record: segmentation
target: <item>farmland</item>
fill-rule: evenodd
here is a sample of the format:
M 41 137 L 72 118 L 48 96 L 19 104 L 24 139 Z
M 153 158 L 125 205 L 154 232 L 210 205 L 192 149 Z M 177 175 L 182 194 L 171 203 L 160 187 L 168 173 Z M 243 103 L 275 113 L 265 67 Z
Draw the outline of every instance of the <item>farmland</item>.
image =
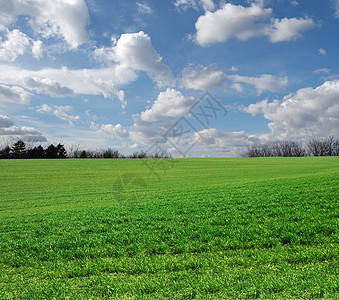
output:
M 155 299 L 169 298 L 174 299 L 277 298 L 339 298 L 339 161 L 338 157 L 312 157 L 308 158 L 273 158 L 229 159 L 223 158 L 175 159 L 170 169 L 153 169 L 157 176 L 146 166 L 144 160 L 91 159 L 65 160 L 0 160 L 0 299 L 72 298 Z

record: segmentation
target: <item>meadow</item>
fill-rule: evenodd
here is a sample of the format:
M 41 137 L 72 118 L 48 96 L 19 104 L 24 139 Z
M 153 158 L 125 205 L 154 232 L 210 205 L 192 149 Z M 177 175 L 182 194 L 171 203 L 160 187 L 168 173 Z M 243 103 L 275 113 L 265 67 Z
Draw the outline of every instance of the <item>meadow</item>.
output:
M 100 299 L 104 298 L 121 299 L 254 299 L 339 298 L 339 157 L 307 157 L 301 158 L 211 158 L 166 160 L 165 164 L 174 164 L 165 169 L 160 163 L 164 160 L 147 160 L 147 164 L 159 164 L 150 171 L 144 160 L 130 159 L 0 160 L 0 299 Z

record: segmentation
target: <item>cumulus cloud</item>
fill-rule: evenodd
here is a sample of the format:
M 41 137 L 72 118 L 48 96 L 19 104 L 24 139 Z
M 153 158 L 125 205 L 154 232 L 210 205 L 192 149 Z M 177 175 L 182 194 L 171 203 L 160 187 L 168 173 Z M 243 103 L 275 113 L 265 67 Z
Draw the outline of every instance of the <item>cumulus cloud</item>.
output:
M 189 111 L 194 103 L 194 99 L 190 97 L 191 98 L 185 98 L 182 93 L 174 89 L 169 88 L 165 91 L 160 93 L 157 99 L 154 103 L 150 109 L 148 109 L 140 114 L 140 119 L 145 122 L 155 122 L 163 120 L 167 118 L 177 118 L 185 115 L 189 113 Z
M 125 94 L 121 87 L 135 81 L 138 77 L 137 71 L 144 71 L 160 86 L 170 86 L 175 84 L 175 80 L 168 67 L 162 63 L 162 59 L 152 46 L 150 37 L 142 32 L 131 34 L 123 34 L 118 41 L 114 41 L 112 48 L 104 48 L 98 49 L 95 53 L 97 57 L 104 58 L 108 66 L 98 69 L 79 69 L 71 70 L 65 67 L 59 69 L 47 68 L 39 70 L 29 70 L 9 65 L 0 65 L 0 84 L 19 87 L 27 90 L 50 95 L 56 97 L 62 97 L 82 94 L 89 95 L 102 95 L 106 98 L 111 98 L 114 96 L 118 98 L 123 108 L 126 107 Z M 41 54 L 39 48 L 42 43 L 35 43 L 35 55 L 38 59 Z M 13 94 L 9 99 L 15 99 Z M 22 103 L 24 99 L 28 100 L 22 96 Z
M 206 11 L 209 11 L 214 10 L 215 6 L 213 0 L 177 0 L 174 2 L 174 6 L 179 10 L 185 10 L 189 8 L 194 8 L 192 9 L 198 10 L 200 6 L 201 7 Z
M 196 142 L 196 147 L 200 147 L 198 148 L 207 152 L 220 152 L 222 156 L 226 155 L 231 157 L 238 156 L 246 149 L 248 145 L 258 143 L 259 141 L 258 137 L 254 136 L 248 136 L 244 131 L 237 132 L 221 131 L 214 128 L 211 128 L 196 132 L 193 140 Z
M 223 71 L 218 68 L 216 64 L 212 64 L 207 67 L 201 66 L 203 65 L 199 65 L 194 69 L 184 68 L 182 72 L 181 84 L 186 88 L 198 90 L 206 90 L 214 87 L 219 86 L 223 83 L 225 79 L 225 75 Z
M 265 137 L 268 139 L 278 139 L 282 140 L 293 139 L 301 140 L 313 137 L 323 137 L 331 135 L 335 136 L 339 136 L 339 80 L 325 81 L 322 85 L 315 88 L 304 88 L 299 90 L 294 94 L 289 95 L 280 100 L 275 100 L 271 102 L 264 100 L 244 108 L 244 111 L 253 115 L 261 114 L 267 119 L 271 121 L 268 126 L 271 132 Z
M 229 76 L 229 78 L 233 79 L 234 82 L 239 83 L 246 83 L 254 86 L 258 91 L 258 95 L 259 95 L 264 91 L 280 92 L 284 92 L 286 86 L 288 82 L 288 81 L 287 77 L 282 78 L 278 78 L 272 75 L 268 74 L 263 74 L 258 77 L 251 77 L 235 75 Z M 232 86 L 236 89 L 239 89 L 239 86 Z
M 32 95 L 22 88 L 18 86 L 11 86 L 1 85 L 0 83 L 0 103 L 3 102 L 10 102 L 20 104 L 28 104 L 30 101 L 30 96 Z
M 170 127 L 170 123 L 160 122 L 156 124 L 147 122 L 141 120 L 140 116 L 136 115 L 134 117 L 134 123 L 132 127 L 130 132 L 130 136 L 131 140 L 139 144 L 146 145 L 150 145 L 156 143 L 165 143 L 166 139 L 163 137 Z
M 92 121 L 91 124 L 90 128 L 96 130 L 97 133 L 105 135 L 112 138 L 117 137 L 123 139 L 129 137 L 129 133 L 127 129 L 123 128 L 121 124 L 114 125 L 110 124 L 103 124 L 100 126 Z
M 34 58 L 39 59 L 43 56 L 42 41 L 38 40 L 39 41 L 35 41 L 33 44 L 32 50 L 32 54 Z
M 20 139 L 25 140 L 29 139 L 43 142 L 47 139 L 37 130 L 31 127 L 23 126 L 18 126 L 14 125 L 13 121 L 8 118 L 7 116 L 1 115 L 0 116 L 0 137 L 4 138 L 4 137 L 12 139 Z
M 106 98 L 117 96 L 119 100 L 124 102 L 124 94 L 119 88 L 120 86 L 125 85 L 135 80 L 136 78 L 133 73 L 127 71 L 119 77 L 114 67 L 99 69 L 85 69 L 71 70 L 65 67 L 58 69 L 47 68 L 35 71 L 29 70 L 7 65 L 0 65 L 0 84 L 13 85 L 20 86 L 31 91 L 36 91 L 39 93 L 45 93 L 53 96 L 57 96 L 61 97 L 75 94 L 94 95 L 102 95 Z
M 206 12 L 205 15 L 199 17 L 195 25 L 196 29 L 195 41 L 202 46 L 207 46 L 214 43 L 224 42 L 232 38 L 236 38 L 244 41 L 254 37 L 267 36 L 272 43 L 294 40 L 301 37 L 301 33 L 315 26 L 316 25 L 312 19 L 308 18 L 284 18 L 280 20 L 272 18 L 272 8 L 263 8 L 263 1 L 253 2 L 249 7 L 228 3 L 224 4 L 221 8 L 213 12 Z
M 19 55 L 24 55 L 27 49 L 32 48 L 32 56 L 37 59 L 41 58 L 43 52 L 42 45 L 42 41 L 35 41 L 17 29 L 10 31 L 6 28 L 6 38 L 4 39 L 0 36 L 0 60 L 11 62 L 15 61 Z
M 265 34 L 267 26 L 266 20 L 272 16 L 272 9 L 268 8 L 266 9 L 255 3 L 254 3 L 249 7 L 244 7 L 240 5 L 234 5 L 230 3 L 226 3 L 222 8 L 214 12 L 208 12 L 204 15 L 199 17 L 195 25 L 197 31 L 196 34 L 196 39 L 197 43 L 203 46 L 218 42 L 224 42 L 234 37 L 243 40 L 247 40 L 250 38 Z
M 19 55 L 23 55 L 30 43 L 30 39 L 23 33 L 16 29 L 8 32 L 6 36 L 6 40 L 2 41 L 0 37 L 0 60 L 8 61 L 12 62 L 16 60 L 16 59 Z
M 134 124 L 131 129 L 130 136 L 133 141 L 140 144 L 165 143 L 166 141 L 164 135 L 178 118 L 185 116 L 187 116 L 195 102 L 194 98 L 187 98 L 183 96 L 181 92 L 174 89 L 169 88 L 165 91 L 160 93 L 152 106 L 139 114 L 133 115 L 134 120 Z
M 272 25 L 267 34 L 268 34 L 270 41 L 274 43 L 278 42 L 289 41 L 302 37 L 301 32 L 309 29 L 315 26 L 315 24 L 313 20 L 309 18 L 304 19 L 290 18 L 292 19 L 284 18 L 280 20 L 275 18 Z
M 44 104 L 39 107 L 37 107 L 37 112 L 42 113 L 54 114 L 56 117 L 62 120 L 67 121 L 70 125 L 74 125 L 74 122 L 78 121 L 80 118 L 80 116 L 76 115 L 77 116 L 67 114 L 67 112 L 71 111 L 73 108 L 72 106 L 57 106 L 55 105 L 52 107 L 46 104 Z
M 0 25 L 7 26 L 15 23 L 19 16 L 28 16 L 27 24 L 39 35 L 44 38 L 56 37 L 63 38 L 71 48 L 76 48 L 83 43 L 87 41 L 86 25 L 88 20 L 88 10 L 84 0 L 76 0 L 64 1 L 46 0 L 42 1 L 38 0 L 1 0 Z
M 122 34 L 119 40 L 117 41 L 113 39 L 113 46 L 109 48 L 100 48 L 95 50 L 95 56 L 100 60 L 109 62 L 110 61 L 116 63 L 115 71 L 118 76 L 128 73 L 132 73 L 135 71 L 144 71 L 160 86 L 173 86 L 175 82 L 174 78 L 170 70 L 166 65 L 162 63 L 162 58 L 153 47 L 149 36 L 142 31 L 135 33 Z

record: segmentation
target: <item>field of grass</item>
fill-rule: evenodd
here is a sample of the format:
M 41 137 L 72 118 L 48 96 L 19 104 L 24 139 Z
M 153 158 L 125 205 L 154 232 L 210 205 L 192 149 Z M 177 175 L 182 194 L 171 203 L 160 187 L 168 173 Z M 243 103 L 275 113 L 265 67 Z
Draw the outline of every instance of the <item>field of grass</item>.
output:
M 154 169 L 159 178 L 152 173 L 142 160 L 0 160 L 0 299 L 68 298 L 72 299 L 101 298 L 126 299 L 194 299 L 267 298 L 271 299 L 312 298 L 339 299 L 339 157 L 321 157 L 323 158 L 175 159 L 171 170 Z

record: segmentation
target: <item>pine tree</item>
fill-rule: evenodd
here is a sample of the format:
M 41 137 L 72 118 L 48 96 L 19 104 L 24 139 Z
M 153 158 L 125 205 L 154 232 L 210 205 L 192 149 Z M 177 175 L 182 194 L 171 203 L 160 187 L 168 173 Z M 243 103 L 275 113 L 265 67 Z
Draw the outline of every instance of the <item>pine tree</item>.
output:
M 67 152 L 64 147 L 65 146 L 59 143 L 56 148 L 57 149 L 57 153 L 56 158 L 67 158 Z
M 11 148 L 8 146 L 4 147 L 4 148 L 0 150 L 0 159 L 7 159 L 11 158 Z
M 21 140 L 20 140 L 13 144 L 13 146 L 11 148 L 11 153 L 13 158 L 26 158 L 26 152 L 27 154 L 26 148 L 26 144 Z

